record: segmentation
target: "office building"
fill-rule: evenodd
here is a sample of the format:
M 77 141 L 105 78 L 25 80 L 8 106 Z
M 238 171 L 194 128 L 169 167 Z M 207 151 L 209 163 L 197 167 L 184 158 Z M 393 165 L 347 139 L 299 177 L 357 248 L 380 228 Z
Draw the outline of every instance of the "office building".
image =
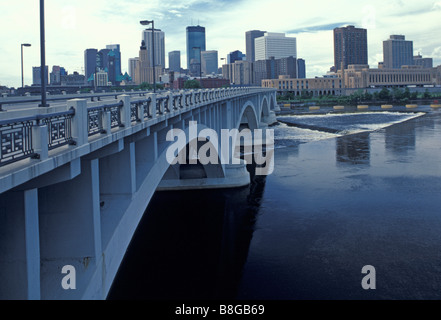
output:
M 36 85 L 41 86 L 41 71 L 40 73 L 41 67 L 33 67 L 33 85 Z M 48 81 L 49 77 L 48 70 L 48 66 L 46 66 L 45 69 L 45 78 L 46 86 L 49 82 Z
M 255 40 L 255 61 L 271 59 L 269 58 L 273 57 L 276 59 L 284 58 L 292 56 L 292 57 L 297 58 L 296 37 L 286 37 L 284 33 L 271 33 L 267 32 L 263 37 L 257 38 Z
M 305 60 L 300 58 L 298 59 L 297 60 L 297 77 L 298 79 L 302 79 L 306 78 L 306 67 Z
M 398 69 L 405 65 L 408 66 L 413 65 L 414 61 L 413 56 L 413 42 L 405 40 L 405 35 L 391 35 L 389 39 L 383 42 L 384 68 L 389 68 Z
M 84 62 L 85 74 L 85 78 L 88 79 L 96 72 L 97 64 L 97 58 L 98 50 L 96 49 L 86 49 L 84 53 Z M 90 85 L 93 83 L 89 83 Z
M 202 74 L 204 75 L 217 74 L 218 70 L 218 51 L 210 50 L 212 51 L 202 51 L 201 54 L 201 60 Z
M 120 81 L 119 82 L 121 75 L 122 77 L 121 66 L 121 56 L 120 45 L 118 44 L 114 44 L 110 45 L 106 45 L 106 49 L 111 50 L 108 54 L 109 58 L 108 65 L 108 73 L 109 79 L 108 79 L 113 85 L 117 85 Z
M 180 51 L 172 51 L 168 53 L 169 59 L 169 71 L 178 72 L 180 72 L 181 68 L 181 56 Z
M 137 64 L 139 60 L 139 57 L 134 57 L 136 58 L 129 58 L 129 60 L 128 64 L 129 64 L 128 68 L 129 72 L 129 76 L 132 78 L 135 78 L 135 72 Z
M 348 27 L 336 28 L 334 30 L 334 62 L 335 70 L 341 70 L 343 65 L 344 70 L 348 65 L 355 64 L 363 65 L 368 64 L 368 61 L 367 29 L 357 28 L 353 26 L 346 26 Z
M 266 31 L 254 30 L 250 30 L 252 31 L 247 31 L 245 35 L 246 41 L 246 60 L 252 62 L 256 61 L 255 56 L 255 39 L 258 38 L 263 37 Z
M 186 29 L 186 35 L 187 57 L 187 68 L 189 69 L 190 75 L 195 76 L 199 76 L 200 72 L 201 62 L 200 57 L 202 51 L 206 51 L 206 46 L 205 27 L 199 26 L 188 26 Z
M 227 62 L 228 64 L 233 63 L 236 61 L 239 61 L 246 60 L 246 55 L 241 52 L 242 51 L 237 50 L 236 51 L 230 52 L 227 56 Z
M 415 67 L 416 66 L 420 66 L 423 68 L 433 68 L 433 58 L 424 58 L 420 55 L 417 55 L 416 57 L 415 55 L 413 59 Z
M 164 32 L 159 29 L 155 29 L 154 34 L 154 45 L 155 53 L 154 51 L 155 59 L 155 63 L 153 63 L 152 37 L 153 36 L 152 32 L 152 28 L 143 30 L 142 39 L 145 43 L 147 49 L 149 61 L 150 66 L 160 66 L 165 69 L 165 36 Z

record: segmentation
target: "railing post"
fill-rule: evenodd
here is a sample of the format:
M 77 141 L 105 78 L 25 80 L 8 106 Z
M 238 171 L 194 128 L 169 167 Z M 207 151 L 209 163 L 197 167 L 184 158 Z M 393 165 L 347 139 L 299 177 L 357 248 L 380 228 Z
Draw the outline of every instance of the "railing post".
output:
M 151 100 L 149 107 L 149 112 L 147 112 L 151 115 L 152 119 L 156 118 L 157 117 L 156 104 L 156 94 L 152 93 L 148 93 L 147 95 L 147 99 L 150 98 Z
M 88 135 L 89 127 L 88 123 L 87 100 L 85 99 L 73 99 L 67 101 L 67 105 L 68 109 L 72 108 L 75 110 L 75 114 L 72 120 L 72 137 L 77 145 L 77 146 L 81 146 L 88 143 Z
M 131 125 L 131 99 L 129 95 L 123 94 L 125 95 L 122 95 L 118 96 L 118 99 L 123 102 L 123 105 L 120 110 L 121 110 L 121 124 L 125 126 L 126 127 L 130 127 Z
M 106 131 L 105 132 L 105 134 L 111 134 L 111 112 L 108 110 L 104 110 L 101 112 L 101 116 L 102 130 Z
M 44 160 L 48 158 L 48 129 L 47 125 L 37 125 L 32 127 L 32 143 L 33 149 L 36 154 L 38 154 L 40 160 Z
M 144 122 L 145 122 L 145 116 L 144 118 L 145 108 L 144 103 L 138 103 L 137 107 L 138 117 L 138 118 L 141 123 Z
M 169 112 L 173 112 L 174 109 L 173 105 L 174 99 L 174 95 L 171 93 L 169 93 L 168 96 L 168 108 Z
M 189 107 L 190 106 L 192 106 L 193 105 L 195 101 L 194 98 L 195 100 L 194 90 L 191 90 L 190 95 Z

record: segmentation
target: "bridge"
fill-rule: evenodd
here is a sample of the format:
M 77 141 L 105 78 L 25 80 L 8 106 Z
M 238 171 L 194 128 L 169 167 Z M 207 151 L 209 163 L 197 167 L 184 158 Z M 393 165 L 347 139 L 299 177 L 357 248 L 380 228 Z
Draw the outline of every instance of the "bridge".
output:
M 171 164 L 167 157 L 168 148 L 175 142 L 166 137 L 172 128 L 191 135 L 192 124 L 198 133 L 205 129 L 212 129 L 220 136 L 223 129 L 265 128 L 275 122 L 276 94 L 274 89 L 248 87 L 205 90 L 188 90 L 177 92 L 147 93 L 140 95 L 121 94 L 110 100 L 78 98 L 67 94 L 65 101 L 46 108 L 14 108 L 8 105 L 0 115 L 0 299 L 105 299 L 136 228 L 155 190 L 240 187 L 250 183 L 245 161 L 220 163 Z M 187 149 L 191 141 L 187 141 L 175 151 L 177 156 Z M 231 160 L 236 156 L 232 153 L 226 157 Z M 195 143 L 200 147 L 200 140 Z

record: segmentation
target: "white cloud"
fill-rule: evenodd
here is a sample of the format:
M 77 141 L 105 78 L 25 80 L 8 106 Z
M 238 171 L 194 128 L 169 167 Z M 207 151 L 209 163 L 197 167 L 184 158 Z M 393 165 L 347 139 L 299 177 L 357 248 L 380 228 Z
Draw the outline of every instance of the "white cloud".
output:
M 160 0 L 130 0 L 125 1 L 107 0 L 58 0 L 46 3 L 46 60 L 48 65 L 62 65 L 70 72 L 82 70 L 84 62 L 84 49 L 89 48 L 103 49 L 107 44 L 117 43 L 121 45 L 123 71 L 127 70 L 127 59 L 138 55 L 143 27 L 139 24 L 140 20 L 155 19 L 155 27 L 162 29 L 166 36 L 166 54 L 173 50 L 181 50 L 182 65 L 186 66 L 186 26 L 198 23 L 206 27 L 207 49 L 219 51 L 219 59 L 237 49 L 245 53 L 245 31 L 255 29 L 277 32 L 286 32 L 307 27 L 332 25 L 336 23 L 351 22 L 358 26 L 368 27 L 369 63 L 374 68 L 382 57 L 382 41 L 387 39 L 390 34 L 404 34 L 426 56 L 431 53 L 435 64 L 441 64 L 441 41 L 437 34 L 441 27 L 439 16 L 441 1 L 423 0 L 416 2 L 393 0 L 371 0 L 368 4 L 349 0 L 326 1 L 258 0 L 219 1 L 215 0 L 188 0 L 171 2 Z M 40 66 L 39 4 L 34 0 L 22 0 L 18 2 L 11 2 L 0 11 L 1 42 L 3 55 L 0 61 L 0 85 L 17 86 L 21 85 L 20 56 L 20 43 L 31 42 L 32 47 L 24 49 L 25 77 L 27 85 L 32 83 L 32 66 Z M 306 60 L 308 77 L 318 76 L 326 73 L 333 64 L 333 39 L 331 30 L 309 33 L 289 34 L 297 38 L 298 55 Z

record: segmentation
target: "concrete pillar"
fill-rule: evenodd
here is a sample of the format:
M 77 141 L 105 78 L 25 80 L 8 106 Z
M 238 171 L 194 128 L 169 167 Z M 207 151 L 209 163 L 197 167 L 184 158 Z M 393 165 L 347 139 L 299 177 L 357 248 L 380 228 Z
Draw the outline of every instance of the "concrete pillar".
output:
M 147 95 L 147 99 L 150 98 L 151 100 L 149 107 L 149 113 L 152 118 L 153 119 L 157 117 L 156 102 L 156 94 L 150 93 L 148 94 Z
M 35 153 L 38 154 L 40 160 L 44 160 L 48 158 L 48 129 L 47 125 L 38 125 L 32 127 L 32 146 Z
M 126 127 L 130 127 L 131 125 L 131 99 L 129 95 L 121 95 L 117 97 L 119 98 L 118 99 L 123 102 L 123 106 L 121 109 L 121 123 Z
M 78 147 L 88 143 L 88 120 L 87 103 L 87 99 L 73 99 L 67 101 L 67 105 L 68 109 L 73 108 L 75 109 L 75 115 L 72 120 L 72 136 Z
M 48 186 L 39 189 L 38 199 L 40 210 L 40 250 L 42 263 L 41 278 L 41 290 L 43 299 L 79 299 L 80 295 L 89 284 L 88 274 L 94 270 L 90 265 L 98 265 L 102 258 L 100 202 L 99 177 L 99 161 L 95 160 L 82 160 L 81 165 L 81 174 L 74 179 L 64 182 L 61 188 L 58 184 Z M 66 290 L 61 287 L 62 276 L 61 271 L 65 265 L 72 265 L 76 270 L 76 286 L 79 290 Z
M 172 112 L 176 109 L 173 106 L 174 95 L 171 93 L 169 94 L 168 95 L 168 109 L 171 113 Z
M 143 103 L 139 103 L 137 106 L 138 121 L 142 123 L 143 122 L 145 122 L 144 111 L 145 113 L 144 109 L 145 111 L 145 105 Z
M 101 114 L 102 129 L 105 131 L 105 134 L 111 134 L 111 113 L 108 109 L 107 111 L 103 111 Z
M 0 196 L 0 233 L 0 251 L 2 254 L 0 257 L 0 268 L 2 272 L 0 275 L 0 299 L 38 300 L 41 296 L 40 291 L 40 243 L 38 197 L 38 193 L 37 188 L 23 191 L 12 191 L 4 193 Z

